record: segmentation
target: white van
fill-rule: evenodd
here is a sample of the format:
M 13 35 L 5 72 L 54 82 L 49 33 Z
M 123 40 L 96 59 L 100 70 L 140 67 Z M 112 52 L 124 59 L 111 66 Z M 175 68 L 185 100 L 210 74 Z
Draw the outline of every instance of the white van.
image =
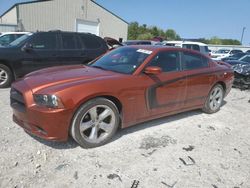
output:
M 208 56 L 210 55 L 208 47 L 206 44 L 200 42 L 184 41 L 163 41 L 163 44 L 167 46 L 173 46 L 177 47 L 190 49 L 198 51 Z

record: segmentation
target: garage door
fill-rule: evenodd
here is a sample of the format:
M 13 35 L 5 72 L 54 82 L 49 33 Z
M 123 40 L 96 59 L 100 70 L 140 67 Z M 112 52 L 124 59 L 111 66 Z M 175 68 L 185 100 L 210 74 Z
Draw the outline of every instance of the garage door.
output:
M 79 32 L 85 32 L 94 34 L 98 36 L 99 36 L 99 23 L 97 22 L 93 22 L 82 20 L 77 19 L 76 22 L 76 31 Z

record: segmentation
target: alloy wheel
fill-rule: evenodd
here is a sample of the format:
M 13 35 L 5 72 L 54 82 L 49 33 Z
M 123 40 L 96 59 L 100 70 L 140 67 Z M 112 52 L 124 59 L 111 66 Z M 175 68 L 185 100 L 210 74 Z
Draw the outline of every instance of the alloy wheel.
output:
M 215 111 L 220 108 L 223 98 L 223 91 L 221 87 L 215 87 L 212 91 L 209 98 L 209 105 L 211 109 L 211 110 Z
M 8 80 L 8 74 L 4 69 L 0 68 L 0 85 L 4 85 Z
M 96 105 L 88 110 L 82 117 L 81 121 L 80 122 L 80 133 L 83 138 L 87 141 L 93 143 L 99 143 L 101 142 L 110 135 L 115 125 L 115 114 L 111 108 L 106 105 Z

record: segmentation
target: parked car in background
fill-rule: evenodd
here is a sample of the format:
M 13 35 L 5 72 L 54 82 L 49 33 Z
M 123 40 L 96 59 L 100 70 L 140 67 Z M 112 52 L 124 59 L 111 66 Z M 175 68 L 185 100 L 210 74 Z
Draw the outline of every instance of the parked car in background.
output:
M 26 74 L 36 70 L 48 67 L 62 65 L 85 64 L 103 54 L 109 49 L 105 41 L 101 38 L 95 35 L 87 33 L 61 32 L 63 31 L 52 31 L 50 32 L 38 32 L 31 34 L 28 36 L 23 36 L 9 44 L 9 45 L 3 48 L 0 48 L 0 88 L 8 87 L 12 81 L 25 75 Z
M 250 50 L 248 50 L 244 53 L 250 53 Z
M 250 55 L 246 55 L 242 57 L 237 60 L 228 60 L 227 63 L 231 65 L 241 64 L 250 63 Z
M 208 46 L 206 44 L 198 42 L 186 41 L 163 41 L 163 43 L 167 46 L 173 46 L 183 48 L 190 49 L 201 52 L 201 53 L 207 55 L 208 57 L 210 53 L 209 52 Z
M 80 146 L 87 148 L 100 146 L 108 142 L 114 135 L 119 127 L 124 128 L 142 122 L 169 115 L 195 109 L 202 109 L 207 113 L 214 113 L 220 110 L 224 98 L 230 91 L 234 77 L 233 72 L 229 65 L 223 62 L 219 64 L 201 53 L 186 49 L 147 45 L 149 46 L 126 46 L 115 49 L 85 66 L 81 65 L 56 67 L 45 69 L 28 74 L 23 78 L 12 84 L 11 93 L 11 105 L 13 109 L 13 120 L 28 132 L 48 140 L 66 141 L 70 134 Z
M 233 66 L 232 67 L 234 71 L 235 76 L 234 85 L 242 89 L 249 89 L 250 87 L 250 54 L 244 56 L 238 60 L 231 60 L 226 62 Z
M 211 58 L 215 60 L 222 60 L 220 59 L 225 58 L 233 55 L 238 53 L 242 53 L 242 50 L 234 49 L 230 50 L 232 49 L 219 49 L 219 50 L 211 54 Z
M 246 55 L 247 55 L 247 53 L 241 52 L 234 54 L 231 56 L 220 59 L 223 61 L 233 60 L 237 60 Z
M 0 46 L 5 46 L 9 44 L 18 38 L 24 35 L 28 35 L 30 33 L 28 32 L 3 32 L 5 33 L 1 33 L 0 38 Z
M 123 42 L 123 45 L 152 45 L 152 41 L 146 40 L 129 40 L 125 42 Z
M 124 45 L 115 39 L 110 37 L 104 37 L 104 41 L 105 41 L 109 48 L 109 50 L 112 50 L 118 47 L 122 46 Z

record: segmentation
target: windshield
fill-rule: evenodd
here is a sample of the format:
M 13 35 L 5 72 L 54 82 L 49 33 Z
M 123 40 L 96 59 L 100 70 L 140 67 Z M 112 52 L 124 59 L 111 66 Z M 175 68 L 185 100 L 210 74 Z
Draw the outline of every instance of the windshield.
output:
M 152 51 L 144 49 L 133 48 L 127 47 L 122 47 L 117 49 L 116 49 L 105 55 L 96 61 L 90 64 L 90 66 L 106 70 L 127 74 L 132 74 L 144 61 L 152 52 Z
M 250 63 L 250 56 L 248 55 L 246 55 L 241 58 L 238 60 Z
M 26 34 L 22 36 L 10 43 L 9 46 L 17 46 L 18 45 L 32 35 L 33 34 Z
M 224 54 L 229 53 L 230 50 L 226 49 L 221 49 L 216 52 L 216 53 L 220 54 Z

